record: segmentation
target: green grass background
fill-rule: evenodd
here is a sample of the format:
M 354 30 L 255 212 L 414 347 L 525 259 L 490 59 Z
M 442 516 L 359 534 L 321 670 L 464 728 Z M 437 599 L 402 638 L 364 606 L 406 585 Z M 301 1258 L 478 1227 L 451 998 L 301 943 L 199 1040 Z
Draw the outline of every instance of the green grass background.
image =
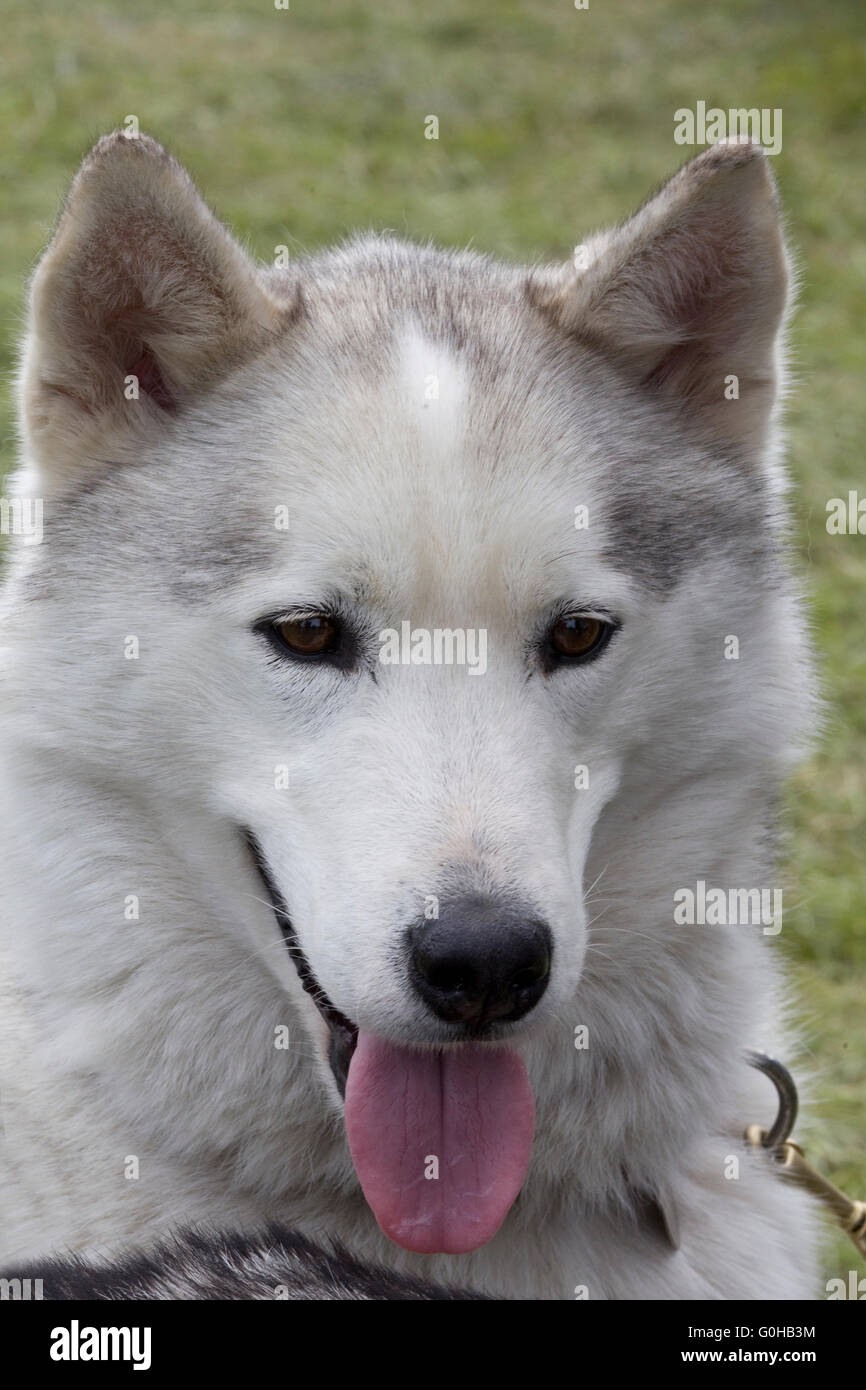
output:
M 571 0 L 370 0 L 294 0 L 285 12 L 266 0 L 153 0 L 151 4 L 0 1 L 0 173 L 4 213 L 0 230 L 0 472 L 12 469 L 15 453 L 10 371 L 22 321 L 22 285 L 49 233 L 67 182 L 88 144 L 132 114 L 185 161 L 212 203 L 260 257 L 271 260 L 276 244 L 308 250 L 367 225 L 521 258 L 565 255 L 589 230 L 625 215 L 689 153 L 673 143 L 674 110 L 696 104 L 783 109 L 783 150 L 774 162 L 804 278 L 792 349 L 800 382 L 789 411 L 790 458 L 797 483 L 797 545 L 810 592 L 828 702 L 827 737 L 790 787 L 791 837 L 783 946 L 792 960 L 817 1087 L 808 1152 L 844 1189 L 866 1198 L 866 932 L 863 927 L 866 712 L 866 536 L 830 537 L 825 530 L 826 499 L 857 489 L 865 497 L 866 323 L 866 9 L 861 0 L 727 0 L 715 6 L 689 0 L 590 0 L 589 11 L 576 11 Z M 828 1230 L 826 1275 L 866 1269 L 847 1241 Z M 428 114 L 440 118 L 439 142 L 422 138 Z

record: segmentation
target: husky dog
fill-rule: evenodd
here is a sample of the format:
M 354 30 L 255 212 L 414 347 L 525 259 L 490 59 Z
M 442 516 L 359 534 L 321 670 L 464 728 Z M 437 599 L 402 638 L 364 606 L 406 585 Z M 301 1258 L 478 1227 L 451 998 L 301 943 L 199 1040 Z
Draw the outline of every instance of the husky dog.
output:
M 425 1301 L 484 1300 L 485 1295 L 431 1284 L 421 1279 L 362 1263 L 338 1246 L 327 1251 L 285 1227 L 274 1225 L 251 1237 L 184 1230 L 148 1252 L 137 1252 L 115 1261 L 86 1261 L 79 1256 L 48 1259 L 33 1265 L 3 1271 L 0 1278 L 10 1281 L 11 1295 L 37 1290 L 43 1300 L 154 1300 Z M 21 1288 L 14 1287 L 13 1280 L 21 1281 Z
M 392 1271 L 517 1299 L 783 1299 L 814 1293 L 816 1235 L 809 1201 L 742 1144 L 744 1126 L 771 1117 L 772 1091 L 744 1059 L 749 1047 L 789 1055 L 775 921 L 684 920 L 678 905 L 700 883 L 736 900 L 772 890 L 780 782 L 808 740 L 814 705 L 799 591 L 788 575 L 777 415 L 788 271 L 772 177 L 759 146 L 729 142 L 700 153 L 622 226 L 588 240 L 564 266 L 522 268 L 373 235 L 288 267 L 259 268 L 207 208 L 184 170 L 152 139 L 113 134 L 86 157 L 33 282 L 20 382 L 23 454 L 14 503 L 43 504 L 43 535 L 15 538 L 4 595 L 2 684 L 3 1044 L 2 1258 L 8 1262 L 68 1250 L 101 1256 L 199 1225 L 254 1232 L 275 1220 Z

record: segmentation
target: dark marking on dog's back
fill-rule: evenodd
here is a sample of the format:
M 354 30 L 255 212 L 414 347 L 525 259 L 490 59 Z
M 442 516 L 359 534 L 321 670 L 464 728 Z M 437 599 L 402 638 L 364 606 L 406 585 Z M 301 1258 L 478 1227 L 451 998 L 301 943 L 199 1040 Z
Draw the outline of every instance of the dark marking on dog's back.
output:
M 489 1299 L 484 1293 L 435 1284 L 358 1260 L 337 1242 L 328 1249 L 318 1246 L 296 1231 L 275 1224 L 254 1235 L 186 1230 L 162 1242 L 150 1251 L 136 1251 L 105 1264 L 74 1255 L 18 1264 L 2 1271 L 0 1279 L 41 1280 L 44 1300 L 126 1301 L 131 1300 L 444 1301 Z

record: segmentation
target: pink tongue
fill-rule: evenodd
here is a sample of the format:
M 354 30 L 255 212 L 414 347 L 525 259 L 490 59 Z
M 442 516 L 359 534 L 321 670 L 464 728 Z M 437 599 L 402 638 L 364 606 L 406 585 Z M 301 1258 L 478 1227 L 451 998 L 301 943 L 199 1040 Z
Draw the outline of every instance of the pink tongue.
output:
M 398 1047 L 362 1031 L 349 1068 L 345 1099 L 345 1115 L 350 1148 L 363 1192 L 382 1230 L 400 1246 L 421 1253 L 470 1251 L 486 1243 L 497 1231 L 522 1186 L 529 1160 L 535 1119 L 533 1095 L 522 1059 L 512 1051 L 471 1044 L 450 1052 L 422 1053 Z

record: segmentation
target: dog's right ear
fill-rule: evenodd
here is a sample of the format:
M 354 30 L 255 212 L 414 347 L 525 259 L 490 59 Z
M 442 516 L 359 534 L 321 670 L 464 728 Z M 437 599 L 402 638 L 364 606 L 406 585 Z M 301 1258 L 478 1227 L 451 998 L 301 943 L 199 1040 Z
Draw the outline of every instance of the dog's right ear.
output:
M 295 304 L 275 299 L 263 284 L 252 261 L 206 206 L 187 173 L 155 140 L 119 132 L 101 139 L 85 160 L 72 185 L 56 233 L 35 274 L 31 288 L 29 329 L 21 379 L 23 425 L 29 454 L 46 480 L 62 486 L 100 465 L 117 431 L 152 427 L 213 386 L 236 365 L 271 339 L 293 316 Z
M 534 302 L 569 332 L 620 364 L 623 372 L 684 416 L 710 447 L 719 447 L 747 467 L 757 461 L 765 444 L 778 389 L 781 361 L 779 334 L 787 299 L 789 272 L 773 178 L 766 155 L 758 144 L 733 140 L 710 147 L 688 163 L 626 223 L 578 248 L 583 258 L 552 274 L 539 273 L 529 289 Z

